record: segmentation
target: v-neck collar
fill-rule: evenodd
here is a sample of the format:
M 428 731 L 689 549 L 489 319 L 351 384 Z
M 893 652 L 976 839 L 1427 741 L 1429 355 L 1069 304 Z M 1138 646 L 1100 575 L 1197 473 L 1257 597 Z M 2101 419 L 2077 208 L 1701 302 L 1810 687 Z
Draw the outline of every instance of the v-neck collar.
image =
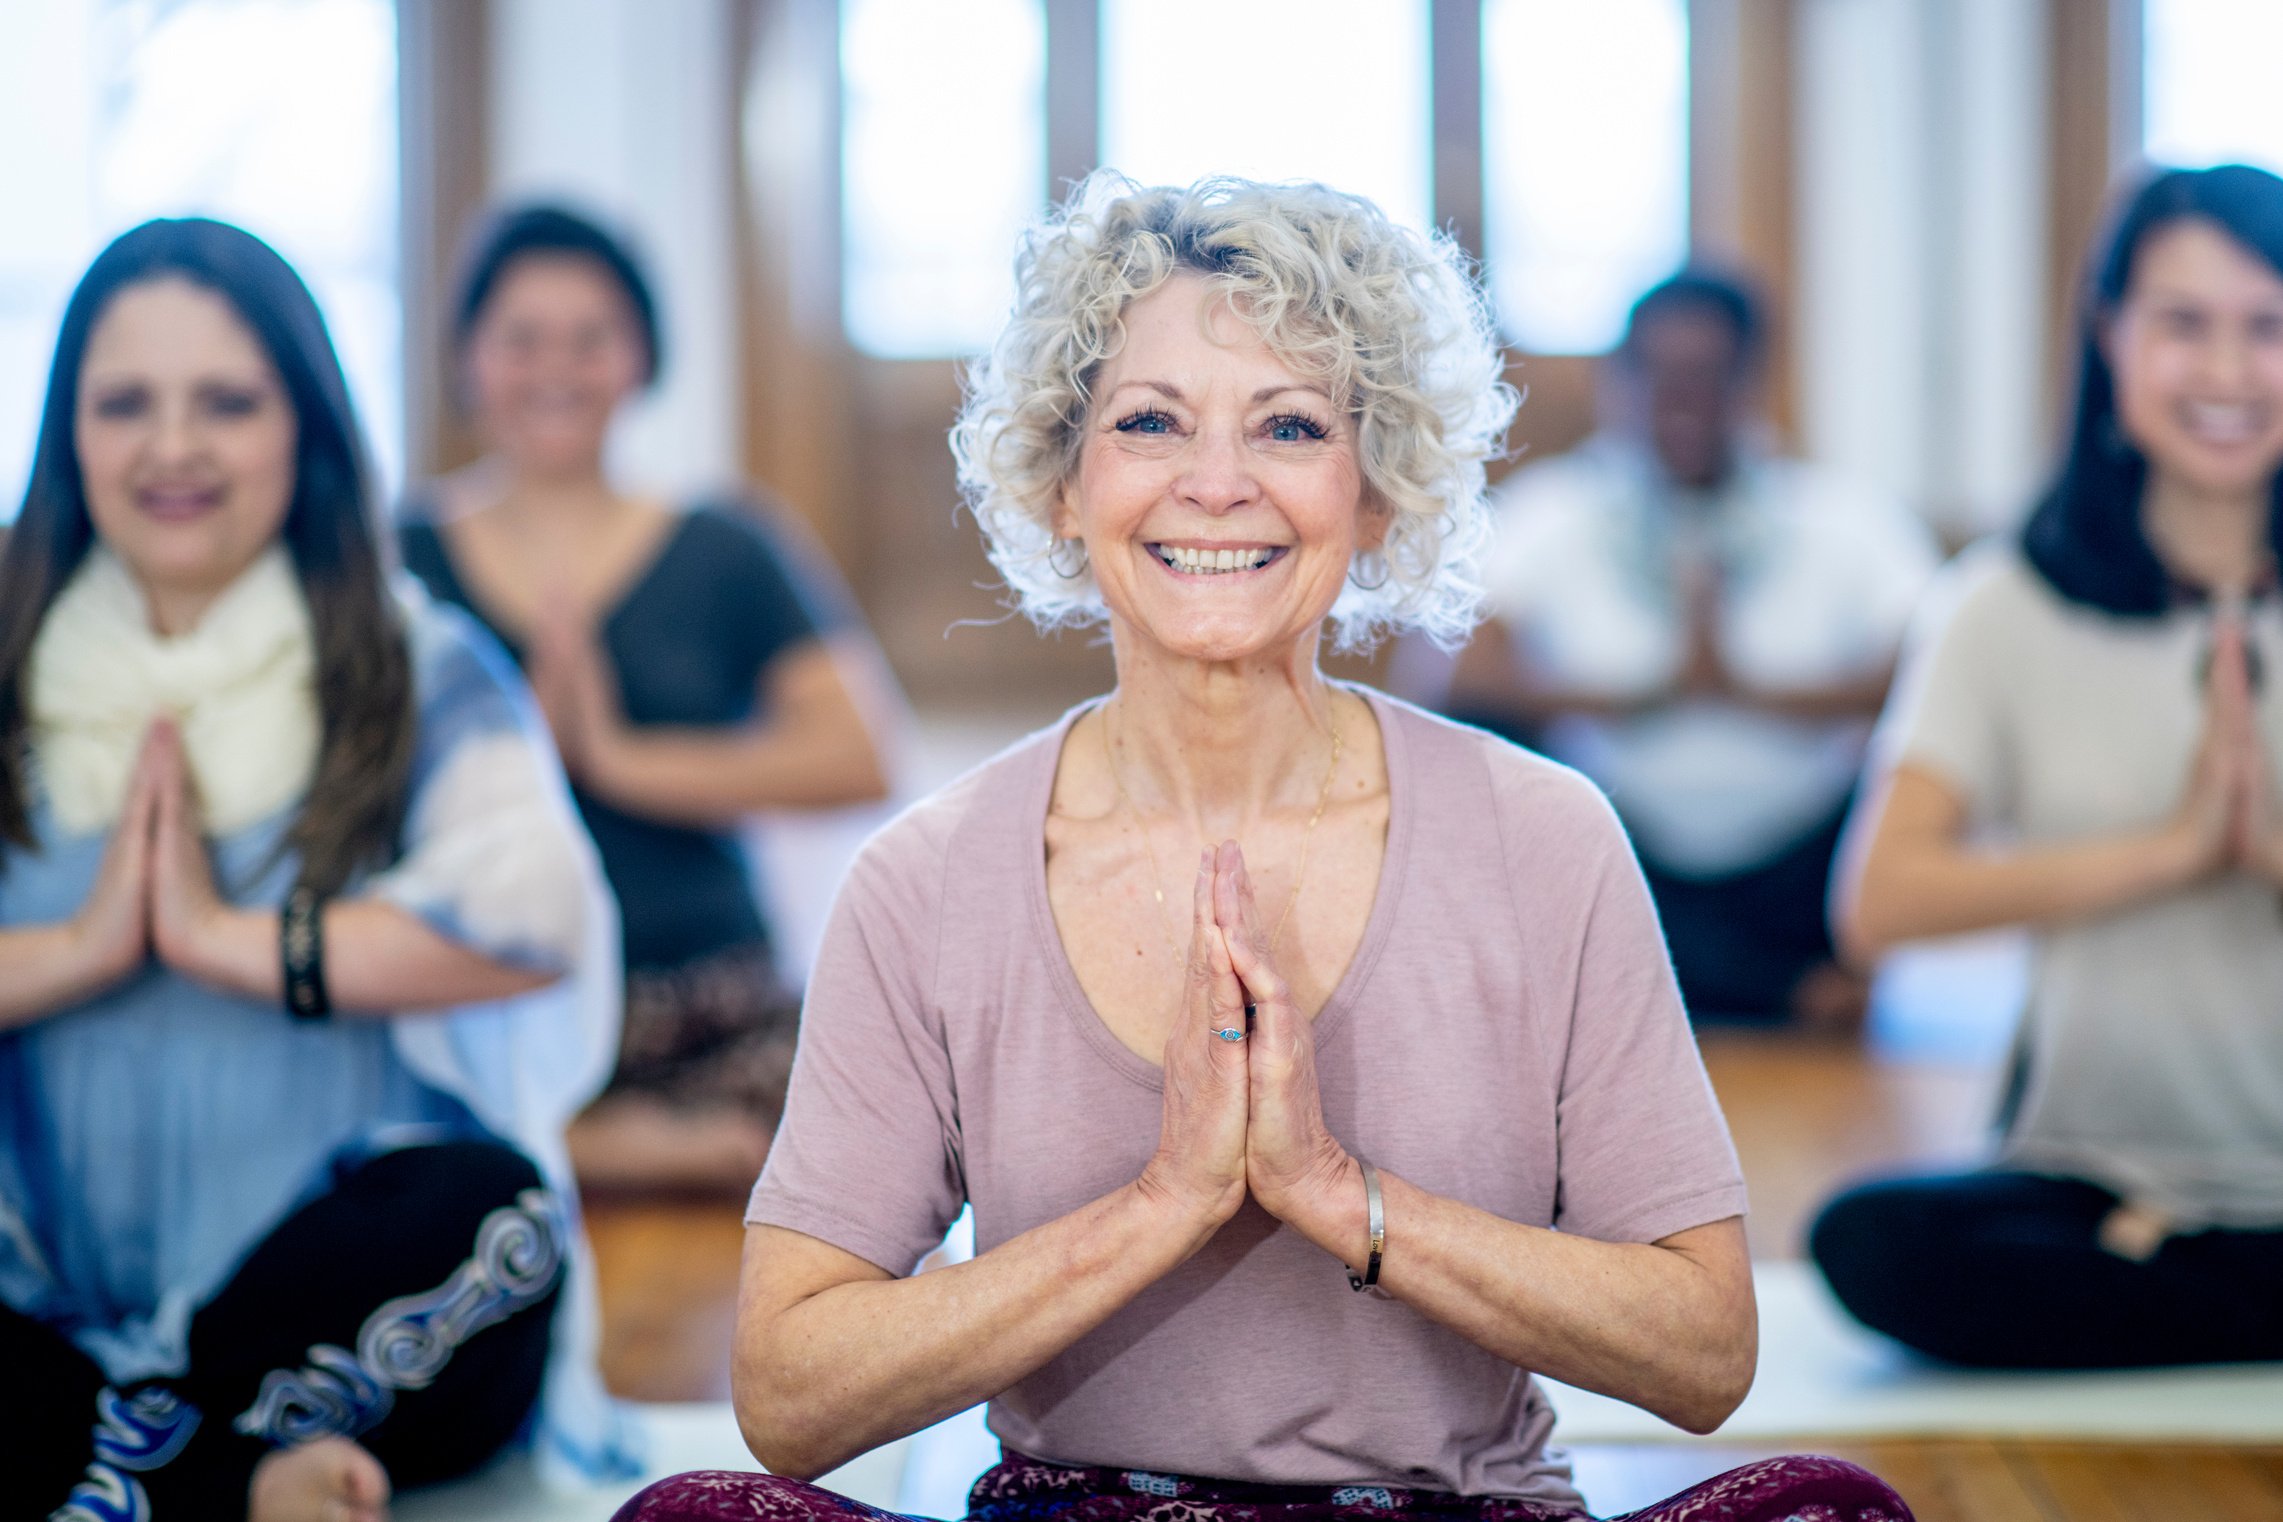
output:
M 1075 723 L 1107 699 L 1095 699 L 1066 713 L 1040 747 L 1023 795 L 1024 839 L 1039 848 L 1029 850 L 1024 878 L 1033 935 L 1066 1016 L 1108 1065 L 1142 1087 L 1163 1090 L 1164 1067 L 1140 1056 L 1119 1039 L 1087 998 L 1054 919 L 1047 889 L 1044 830 L 1062 750 Z M 1389 795 L 1387 836 L 1374 900 L 1356 950 L 1312 1024 L 1318 1046 L 1334 1041 L 1346 1026 L 1386 942 L 1401 893 L 1415 812 L 1407 740 L 1399 707 L 1371 688 L 1335 683 L 1362 698 L 1371 709 L 1381 736 Z
M 701 509 L 676 509 L 674 523 L 662 534 L 639 569 L 622 583 L 610 605 L 596 619 L 597 632 L 606 632 L 645 595 L 669 560 L 680 551 Z M 500 620 L 472 581 L 464 575 L 443 525 L 432 517 L 422 524 L 434 537 L 440 562 L 458 602 L 478 619 L 505 647 L 519 655 L 527 648 L 527 641 Z

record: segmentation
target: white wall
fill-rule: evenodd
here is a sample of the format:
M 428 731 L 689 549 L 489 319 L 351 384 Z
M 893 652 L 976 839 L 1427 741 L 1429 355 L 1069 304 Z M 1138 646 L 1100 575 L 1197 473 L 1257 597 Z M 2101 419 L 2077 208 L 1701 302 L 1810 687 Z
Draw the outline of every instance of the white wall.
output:
M 735 109 L 730 97 L 733 72 L 724 59 L 732 36 L 730 0 L 632 4 L 623 0 L 498 0 L 492 8 L 490 170 L 494 197 L 556 196 L 603 213 L 634 236 L 656 284 L 665 329 L 666 367 L 662 385 L 626 419 L 613 443 L 613 464 L 628 487 L 672 493 L 733 481 L 741 466 L 734 247 Z
M 1797 151 L 1800 399 L 1805 450 L 1899 496 L 1957 535 L 2015 522 L 2044 467 L 2047 450 L 2041 397 L 2045 310 L 2045 83 L 2042 54 L 2048 0 L 1806 0 L 1799 12 Z

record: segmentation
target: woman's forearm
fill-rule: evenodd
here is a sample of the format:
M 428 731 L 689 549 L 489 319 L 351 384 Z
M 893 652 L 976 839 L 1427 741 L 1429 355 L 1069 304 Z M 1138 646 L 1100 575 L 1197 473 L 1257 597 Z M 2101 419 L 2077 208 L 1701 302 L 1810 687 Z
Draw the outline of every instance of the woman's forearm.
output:
M 1740 1222 L 1732 1220 L 1696 1228 L 1654 1244 L 1611 1243 L 1517 1223 L 1425 1190 L 1381 1169 L 1386 1242 L 1379 1282 L 1387 1293 L 1518 1367 L 1634 1404 L 1694 1433 L 1710 1432 L 1735 1408 L 1751 1384 L 1758 1336 L 1749 1265 Z M 1359 1169 L 1312 1216 L 1286 1218 L 1335 1258 L 1360 1270 L 1368 1244 L 1365 1186 Z
M 2160 829 L 2060 846 L 1995 851 L 1926 842 L 1890 852 L 1872 864 L 1840 918 L 1841 939 L 1850 956 L 1867 963 L 1901 942 L 2006 926 L 2065 923 L 2112 911 L 2184 885 L 2191 878 L 2189 849 L 2168 832 Z
M 723 826 L 759 811 L 776 808 L 818 808 L 871 801 L 886 796 L 886 777 L 869 731 L 859 723 L 818 727 L 780 722 L 752 731 L 651 728 L 631 729 L 581 772 L 581 786 L 626 812 L 665 822 L 703 828 Z
M 0 929 L 0 1029 L 28 1025 L 87 998 L 132 970 L 132 965 L 107 966 L 96 956 L 73 924 L 66 922 Z
M 375 900 L 344 899 L 327 904 L 322 914 L 323 975 L 331 1006 L 341 1014 L 388 1015 L 439 1009 L 509 997 L 548 985 L 557 976 L 501 963 L 446 936 L 406 910 Z M 178 969 L 198 982 L 260 1001 L 282 999 L 283 977 L 279 943 L 280 917 L 275 910 L 224 908 L 197 932 L 193 946 L 177 958 Z
M 810 1480 L 856 1455 L 998 1395 L 1068 1348 L 1200 1248 L 1217 1226 L 1140 1183 L 1121 1188 L 973 1259 L 906 1278 L 847 1278 L 850 1255 L 793 1231 L 758 1226 L 749 1233 L 733 1371 L 736 1412 L 749 1447 L 772 1473 Z M 814 1281 L 820 1266 L 829 1286 L 804 1294 L 786 1287 Z
M 829 807 L 877 800 L 888 792 L 888 769 L 882 751 L 900 708 L 883 664 L 868 646 L 845 640 L 811 645 L 779 658 L 764 693 L 765 724 L 741 730 L 616 725 L 578 760 L 578 779 L 583 787 L 629 813 L 704 829 L 728 824 L 765 809 Z

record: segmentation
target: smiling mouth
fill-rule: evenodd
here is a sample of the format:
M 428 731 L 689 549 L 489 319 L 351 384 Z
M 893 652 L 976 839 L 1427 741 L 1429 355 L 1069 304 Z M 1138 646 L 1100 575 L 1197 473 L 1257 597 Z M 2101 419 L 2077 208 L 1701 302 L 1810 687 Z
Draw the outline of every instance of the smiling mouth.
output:
M 1202 548 L 1151 543 L 1146 548 L 1170 570 L 1178 574 L 1193 576 L 1213 576 L 1258 570 L 1272 563 L 1285 553 L 1285 546 L 1256 546 L 1217 548 Z
M 178 521 L 196 517 L 218 506 L 223 494 L 219 488 L 170 488 L 146 490 L 137 494 L 137 506 L 148 516 L 165 521 Z
M 2205 444 L 2226 447 L 2241 445 L 2254 441 L 2264 432 L 2266 421 L 2264 409 L 2249 404 L 2200 403 L 2190 402 L 2182 410 L 2182 420 L 2190 436 Z

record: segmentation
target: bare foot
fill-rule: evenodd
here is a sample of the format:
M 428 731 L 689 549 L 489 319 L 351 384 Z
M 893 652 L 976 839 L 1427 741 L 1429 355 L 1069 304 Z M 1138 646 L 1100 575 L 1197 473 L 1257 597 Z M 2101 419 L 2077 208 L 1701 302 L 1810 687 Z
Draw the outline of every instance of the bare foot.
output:
M 386 1471 L 375 1457 L 352 1440 L 326 1436 L 291 1448 L 275 1449 L 259 1462 L 249 1484 L 247 1522 L 388 1522 L 390 1487 Z
M 684 1112 L 641 1097 L 610 1097 L 593 1106 L 570 1125 L 566 1139 L 576 1175 L 583 1187 L 605 1191 L 669 1191 L 729 1195 L 741 1199 L 750 1191 L 768 1154 L 770 1133 L 755 1119 L 726 1107 Z
M 1806 1033 L 1839 1037 L 1859 1037 L 1869 1014 L 1870 984 L 1866 977 L 1830 962 L 1811 969 L 1792 990 L 1792 1015 L 1799 1028 Z

